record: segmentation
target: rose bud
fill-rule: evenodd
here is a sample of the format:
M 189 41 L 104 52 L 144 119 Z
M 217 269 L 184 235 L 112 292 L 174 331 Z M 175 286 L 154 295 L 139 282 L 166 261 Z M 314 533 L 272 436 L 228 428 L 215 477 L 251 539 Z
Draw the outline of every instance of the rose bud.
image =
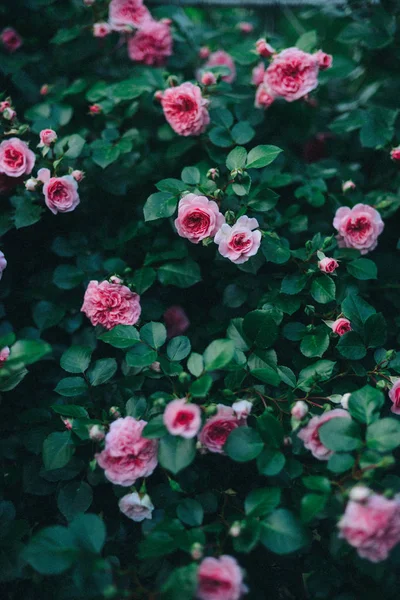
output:
M 73 420 L 71 419 L 61 417 L 61 419 L 63 422 L 67 430 L 71 430 L 73 426 Z
M 356 187 L 355 183 L 351 180 L 347 180 L 349 181 L 343 182 L 342 187 L 342 192 L 345 193 L 350 190 L 352 190 L 356 188 Z
M 212 168 L 208 170 L 207 174 L 207 178 L 212 180 L 215 181 L 219 176 L 219 170 L 216 168 Z
M 156 362 L 151 363 L 149 367 L 150 369 L 156 373 L 161 373 L 161 366 L 159 361 L 154 361 Z
M 5 363 L 9 357 L 10 353 L 10 348 L 7 346 L 6 345 L 0 352 L 0 369 L 2 369 L 5 365 Z M 1 274 L 0 277 L 1 279 Z
M 0 113 L 3 113 L 6 109 L 11 107 L 11 105 L 9 101 L 7 100 L 0 102 Z
M 348 407 L 349 399 L 351 395 L 351 393 L 347 393 L 343 395 L 340 401 L 340 403 L 343 409 L 348 410 Z
M 38 180 L 33 178 L 29 178 L 29 179 L 25 181 L 25 187 L 27 191 L 33 191 L 36 189 L 38 182 Z
M 201 79 L 201 83 L 206 86 L 208 86 L 216 84 L 216 80 L 217 82 L 215 75 L 211 72 L 206 72 L 202 74 Z
M 235 521 L 232 525 L 229 530 L 229 535 L 232 537 L 237 537 L 240 535 L 241 529 L 241 524 L 239 521 Z
M 161 90 L 157 90 L 154 94 L 153 98 L 160 103 L 163 97 L 163 91 Z
M 118 407 L 114 406 L 113 406 L 109 409 L 109 413 L 111 417 L 115 419 L 119 419 L 121 416 L 121 414 Z
M 333 332 L 341 336 L 348 332 L 352 330 L 351 324 L 349 320 L 345 318 L 340 318 L 338 319 L 332 323 L 331 327 Z
M 76 180 L 74 181 L 80 182 L 84 177 L 85 176 L 83 171 L 79 170 L 73 170 L 71 173 L 72 177 Z
M 192 545 L 191 550 L 190 552 L 193 559 L 196 560 L 200 560 L 203 556 L 203 545 L 197 542 Z
M 330 55 L 326 53 L 321 50 L 317 51 L 314 55 L 316 59 L 320 70 L 324 70 L 328 69 L 332 67 L 333 57 Z
M 40 95 L 44 96 L 48 94 L 49 90 L 49 85 L 47 84 L 43 84 L 40 89 Z
M 234 403 L 233 402 L 232 408 L 234 412 L 239 420 L 244 419 L 245 419 L 250 415 L 252 408 L 252 404 L 250 401 L 246 400 L 241 400 Z
M 93 25 L 93 33 L 94 37 L 101 38 L 103 38 L 110 34 L 112 30 L 110 26 L 107 22 L 98 22 Z
M 366 500 L 370 494 L 371 490 L 365 486 L 361 485 L 357 485 L 353 488 L 352 488 L 349 495 L 351 500 L 352 500 L 356 502 L 362 502 Z
M 104 428 L 96 424 L 89 428 L 89 436 L 91 440 L 96 441 L 102 441 L 105 437 L 105 435 Z
M 339 267 L 339 263 L 334 259 L 329 257 L 325 257 L 325 258 L 318 262 L 318 266 L 321 271 L 325 273 L 332 273 Z
M 264 57 L 267 58 L 271 57 L 272 55 L 276 53 L 276 51 L 271 45 L 267 43 L 265 39 L 259 39 L 256 43 L 256 51 L 259 55 Z
M 12 53 L 22 46 L 23 42 L 21 37 L 13 27 L 7 27 L 1 32 L 0 36 L 1 42 L 2 40 L 3 45 L 8 52 Z
M 102 109 L 100 105 L 96 104 L 93 104 L 89 106 L 89 113 L 93 115 L 98 114 L 102 112 Z
M 200 59 L 205 60 L 209 57 L 210 53 L 210 49 L 206 46 L 202 47 L 201 47 L 198 54 Z
M 294 419 L 301 421 L 307 414 L 309 410 L 307 405 L 306 402 L 299 400 L 292 406 L 291 410 L 291 414 Z
M 248 22 L 240 22 L 238 25 L 238 29 L 243 33 L 247 34 L 251 33 L 254 29 L 254 27 L 252 23 Z
M 6 107 L 2 113 L 3 118 L 10 121 L 14 119 L 15 118 L 17 113 L 16 112 L 15 110 L 9 107 Z
M 400 146 L 393 148 L 390 153 L 391 159 L 395 161 L 400 161 Z
M 38 145 L 39 148 L 48 147 L 57 140 L 57 135 L 55 131 L 51 129 L 45 129 L 40 132 L 40 142 Z

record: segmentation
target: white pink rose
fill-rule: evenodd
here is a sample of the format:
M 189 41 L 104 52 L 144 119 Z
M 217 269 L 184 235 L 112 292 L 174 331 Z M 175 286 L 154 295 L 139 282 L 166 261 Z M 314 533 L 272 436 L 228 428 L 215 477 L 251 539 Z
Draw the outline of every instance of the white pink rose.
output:
M 242 215 L 232 227 L 225 223 L 221 227 L 216 234 L 214 240 L 218 245 L 219 253 L 236 264 L 241 264 L 247 261 L 250 257 L 255 255 L 260 247 L 261 239 L 261 232 L 257 229 L 259 226 L 258 221 L 254 218 L 250 218 Z
M 264 79 L 264 83 L 268 85 L 273 95 L 284 98 L 288 102 L 292 102 L 304 96 L 317 87 L 319 66 L 315 57 L 297 48 L 293 47 L 284 50 L 275 56 L 266 71 Z
M 250 414 L 253 406 L 251 402 L 247 400 L 240 400 L 233 403 L 232 408 L 236 416 L 239 420 L 244 419 L 246 419 Z
M 204 196 L 200 196 L 190 193 L 184 196 L 180 201 L 178 207 L 178 215 L 174 222 L 178 235 L 187 239 L 196 244 L 209 237 L 214 237 L 217 232 L 225 222 L 225 218 L 219 210 L 218 206 L 215 201 L 210 201 Z
M 26 143 L 17 138 L 14 137 L 3 141 L 0 145 L 0 173 L 8 176 L 9 177 L 19 177 L 30 174 L 35 163 L 35 155 L 29 148 Z
M 184 136 L 199 135 L 204 132 L 210 121 L 209 113 L 207 109 L 208 101 L 203 98 L 199 86 L 186 82 L 178 86 L 169 88 L 163 93 L 161 101 L 162 106 L 166 120 L 177 134 Z
M 168 57 L 172 55 L 172 44 L 173 42 L 170 29 L 170 22 L 165 20 L 157 21 L 150 19 L 143 23 L 133 36 L 131 36 L 128 42 L 128 54 L 131 60 L 148 65 L 161 66 L 165 64 Z
M 352 248 L 357 249 L 364 255 L 376 248 L 379 236 L 382 232 L 384 228 L 384 224 L 378 211 L 369 205 L 361 204 L 357 204 L 352 208 L 342 207 L 337 210 L 334 218 L 333 225 L 338 232 L 337 238 L 339 247 Z
M 315 458 L 326 461 L 333 455 L 334 452 L 324 446 L 319 437 L 319 428 L 325 423 L 335 418 L 350 418 L 349 414 L 346 410 L 340 409 L 333 409 L 319 416 L 313 417 L 306 426 L 299 431 L 298 436 L 303 442 L 305 447 L 312 453 Z
M 152 514 L 154 507 L 150 498 L 147 493 L 141 496 L 136 492 L 133 492 L 122 497 L 119 501 L 119 508 L 124 515 L 136 522 L 140 522 L 146 519 L 152 519 Z
M 325 257 L 320 261 L 318 262 L 318 266 L 321 271 L 325 273 L 333 273 L 339 266 L 339 262 L 334 259 L 329 257 Z
M 99 324 L 109 330 L 119 324 L 128 325 L 134 325 L 138 320 L 141 313 L 140 296 L 133 292 L 126 286 L 105 281 L 99 282 L 95 280 L 91 280 L 86 290 L 81 311 L 84 312 L 94 326 Z
M 178 435 L 184 438 L 189 439 L 196 436 L 201 426 L 201 409 L 195 404 L 186 402 L 185 398 L 180 399 L 174 400 L 167 405 L 163 415 L 163 420 L 164 424 L 171 435 Z
M 200 600 L 239 600 L 247 590 L 243 583 L 243 577 L 242 572 L 236 560 L 232 557 L 228 555 L 223 555 L 218 558 L 208 557 L 204 559 L 199 566 L 197 574 L 198 582 L 196 597 Z

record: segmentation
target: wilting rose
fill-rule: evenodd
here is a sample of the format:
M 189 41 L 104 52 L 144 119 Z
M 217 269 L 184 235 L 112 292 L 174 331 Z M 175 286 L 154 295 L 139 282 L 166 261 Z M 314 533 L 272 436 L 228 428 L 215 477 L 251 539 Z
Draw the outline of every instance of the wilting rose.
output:
M 0 174 L 3 174 L 9 177 L 21 177 L 24 175 L 29 175 L 31 172 L 35 163 L 35 155 L 29 148 L 26 143 L 17 138 L 14 137 L 3 141 L 0 145 Z
M 311 451 L 314 457 L 320 460 L 328 460 L 333 454 L 334 452 L 324 446 L 319 437 L 319 428 L 325 423 L 335 418 L 351 418 L 348 412 L 342 409 L 333 409 L 319 416 L 313 417 L 306 426 L 299 431 L 298 436 L 304 443 L 305 448 Z
M 232 227 L 227 224 L 223 224 L 216 234 L 214 240 L 218 245 L 219 253 L 236 264 L 241 264 L 245 262 L 252 256 L 256 254 L 260 246 L 261 240 L 261 232 L 257 229 L 259 225 L 257 219 L 245 216 L 241 216 Z
M 351 209 L 347 207 L 342 207 L 337 210 L 334 218 L 333 225 L 338 232 L 337 238 L 339 247 L 351 248 L 358 249 L 362 255 L 366 254 L 376 248 L 379 236 L 382 232 L 384 228 L 384 224 L 378 211 L 369 205 L 361 204 L 357 204 Z
M 175 87 L 168 88 L 163 94 L 161 102 L 165 117 L 168 122 L 174 131 L 182 136 L 199 135 L 204 132 L 210 121 L 209 113 L 207 109 L 208 101 L 203 98 L 199 87 L 189 82 L 187 82 Z
M 178 207 L 178 215 L 174 223 L 178 233 L 182 237 L 186 238 L 193 243 L 197 244 L 203 239 L 214 236 L 226 220 L 220 211 L 215 201 L 210 201 L 204 196 L 200 196 L 190 193 L 184 196 L 180 201 Z
M 201 409 L 195 404 L 186 402 L 185 398 L 180 399 L 174 400 L 167 405 L 163 415 L 163 421 L 168 431 L 172 435 L 178 435 L 184 438 L 189 439 L 196 436 L 201 426 Z
M 1 32 L 0 37 L 3 45 L 6 49 L 10 53 L 14 52 L 22 46 L 23 42 L 21 37 L 13 27 L 7 27 Z
M 190 324 L 189 318 L 186 313 L 182 307 L 177 305 L 170 306 L 164 313 L 163 317 L 167 330 L 167 337 L 170 338 L 178 336 L 183 334 L 189 328 Z
M 239 600 L 243 594 L 247 592 L 247 588 L 243 583 L 243 576 L 240 568 L 237 562 L 233 557 L 227 555 L 223 555 L 218 558 L 208 557 L 204 559 L 199 566 L 197 576 L 198 580 L 198 584 L 196 596 L 199 600 Z
M 211 53 L 208 59 L 203 68 L 206 69 L 212 67 L 223 66 L 227 67 L 230 71 L 230 73 L 221 77 L 222 80 L 230 83 L 234 81 L 236 77 L 236 69 L 235 64 L 231 56 L 226 52 L 222 50 L 218 50 L 218 51 Z
M 154 507 L 148 494 L 141 496 L 136 492 L 133 492 L 122 497 L 119 501 L 119 508 L 124 515 L 136 522 L 140 522 L 146 519 L 152 519 L 152 514 Z
M 223 447 L 231 431 L 244 424 L 244 420 L 239 420 L 232 408 L 221 404 L 219 404 L 217 414 L 207 420 L 199 435 L 199 440 L 204 447 L 211 452 L 223 454 Z
M 111 283 L 107 281 L 100 282 L 91 280 L 86 290 L 81 311 L 84 312 L 94 326 L 99 324 L 109 330 L 119 324 L 128 325 L 134 325 L 138 320 L 141 313 L 140 296 L 133 292 L 127 287 L 118 283 Z
M 273 60 L 267 69 L 264 80 L 275 96 L 279 96 L 283 98 L 288 102 L 292 102 L 304 96 L 317 87 L 318 83 L 318 74 L 319 68 L 316 58 L 310 54 L 296 48 L 289 48 L 274 56 Z
M 161 21 L 147 20 L 128 41 L 128 54 L 131 60 L 142 63 L 147 65 L 162 66 L 166 63 L 167 58 L 172 55 L 172 39 L 169 22 Z
M 393 386 L 389 392 L 389 397 L 393 404 L 391 408 L 392 413 L 400 415 L 400 378 L 394 382 Z
M 129 31 L 133 28 L 138 28 L 147 20 L 152 18 L 147 8 L 143 4 L 143 0 L 112 0 L 109 6 L 109 23 L 112 29 L 119 31 Z
M 325 273 L 333 273 L 339 266 L 339 262 L 334 259 L 329 257 L 325 257 L 320 261 L 318 262 L 318 266 L 321 271 Z
M 333 332 L 341 336 L 348 332 L 352 330 L 351 324 L 349 320 L 345 318 L 341 317 L 332 323 L 331 327 Z

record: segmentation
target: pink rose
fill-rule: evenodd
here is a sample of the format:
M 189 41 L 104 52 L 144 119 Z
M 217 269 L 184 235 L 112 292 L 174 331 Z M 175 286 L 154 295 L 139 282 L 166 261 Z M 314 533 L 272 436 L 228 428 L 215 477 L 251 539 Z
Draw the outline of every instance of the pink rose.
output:
M 119 508 L 124 515 L 136 522 L 140 522 L 146 519 L 152 519 L 152 514 L 154 507 L 149 496 L 146 494 L 141 497 L 137 492 L 133 492 L 122 497 L 119 501 Z
M 240 400 L 233 403 L 232 408 L 236 416 L 239 420 L 246 419 L 250 414 L 253 406 L 251 402 L 247 400 Z
M 325 273 L 333 273 L 339 266 L 339 262 L 334 259 L 329 257 L 325 257 L 320 261 L 318 262 L 318 266 L 321 271 Z
M 317 60 L 310 54 L 296 48 L 288 48 L 276 55 L 267 69 L 265 76 L 264 81 L 269 87 L 274 95 L 283 97 L 288 102 L 292 102 L 304 96 L 317 87 L 318 83 L 318 72 L 319 70 Z
M 94 326 L 99 324 L 109 330 L 119 324 L 126 325 L 134 325 L 138 320 L 141 313 L 140 296 L 133 292 L 124 285 L 104 281 L 100 282 L 93 280 L 89 283 L 84 296 L 84 300 L 81 311 L 84 312 Z
M 245 262 L 252 256 L 256 254 L 260 246 L 261 240 L 261 232 L 255 229 L 259 226 L 257 219 L 245 216 L 241 216 L 232 227 L 224 223 L 215 236 L 214 240 L 218 245 L 219 253 L 236 264 L 241 264 Z
M 26 143 L 17 138 L 14 137 L 4 141 L 0 145 L 0 173 L 4 174 L 9 177 L 19 177 L 30 174 L 35 163 L 35 155 L 28 147 Z
M 109 6 L 109 22 L 112 28 L 113 29 L 119 31 L 129 31 L 133 28 L 136 28 L 142 25 L 146 20 L 151 19 L 150 11 L 143 5 L 143 0 L 112 0 Z
M 165 117 L 172 128 L 176 133 L 183 136 L 198 135 L 204 132 L 210 121 L 209 114 L 207 109 L 208 101 L 203 98 L 199 87 L 189 82 L 187 82 L 175 87 L 168 88 L 163 94 L 161 102 Z
M 167 337 L 170 338 L 178 336 L 183 334 L 190 327 L 190 322 L 186 313 L 182 307 L 177 305 L 173 305 L 168 308 L 164 313 L 163 317 L 167 330 Z
M 50 129 L 45 129 L 40 132 L 40 143 L 37 147 L 43 147 L 47 146 L 48 147 L 57 140 L 57 134 L 54 130 Z
M 253 24 L 249 22 L 240 22 L 238 25 L 239 30 L 243 33 L 247 34 L 253 32 L 254 28 Z
M 345 318 L 342 317 L 334 321 L 331 326 L 333 332 L 341 336 L 348 332 L 352 330 L 351 324 L 349 320 Z
M 207 420 L 199 435 L 199 441 L 206 449 L 213 453 L 217 453 L 224 454 L 223 447 L 230 433 L 239 426 L 245 424 L 245 421 L 239 420 L 232 408 L 219 403 L 217 414 Z
M 393 148 L 390 153 L 391 159 L 395 161 L 400 161 L 400 146 Z
M 212 72 L 206 71 L 201 76 L 201 83 L 206 86 L 215 85 L 217 80 L 214 74 Z
M 317 61 L 320 70 L 324 70 L 328 69 L 332 67 L 333 57 L 330 55 L 326 53 L 321 50 L 320 50 L 314 54 L 314 56 Z
M 70 175 L 66 175 L 61 177 L 50 177 L 44 181 L 43 192 L 45 198 L 45 202 L 47 206 L 53 214 L 71 212 L 79 205 L 80 201 L 78 193 L 78 185 L 75 179 Z M 47 169 L 39 169 L 38 176 L 43 182 L 43 171 L 47 171 Z
M 10 354 L 10 349 L 7 345 L 6 347 L 3 347 L 0 352 L 0 368 L 1 370 L 4 366 Z
M 205 60 L 210 56 L 210 49 L 206 46 L 200 48 L 198 55 L 200 59 Z
M 333 455 L 333 451 L 330 450 L 323 445 L 319 438 L 319 427 L 334 418 L 351 418 L 347 411 L 342 409 L 333 409 L 319 416 L 313 417 L 305 427 L 300 430 L 298 436 L 304 443 L 305 448 L 311 451 L 314 457 L 320 460 L 328 460 Z
M 178 435 L 184 438 L 189 439 L 196 436 L 201 426 L 201 411 L 198 405 L 187 403 L 185 398 L 180 399 L 174 400 L 168 404 L 164 412 L 163 419 L 164 424 L 171 435 Z
M 99 466 L 104 469 L 106 478 L 114 484 L 124 486 L 132 486 L 138 478 L 151 476 L 158 463 L 157 458 L 158 442 L 154 439 L 147 439 L 141 436 L 144 427 L 147 423 L 143 420 L 137 420 L 132 417 L 128 416 L 118 419 L 111 424 L 110 429 L 105 439 L 105 449 L 95 456 Z
M 142 63 L 147 65 L 162 66 L 166 63 L 167 58 L 172 55 L 172 38 L 169 23 L 162 21 L 147 20 L 140 28 L 128 41 L 128 54 L 131 60 Z
M 343 538 L 356 549 L 359 556 L 375 563 L 383 561 L 388 557 L 390 550 L 400 542 L 400 498 L 390 500 L 379 494 L 372 493 L 362 501 L 349 500 L 345 512 L 338 524 L 340 532 L 339 537 Z
M 11 107 L 11 105 L 9 101 L 7 100 L 0 102 L 0 113 L 2 113 L 7 109 Z
M 251 83 L 257 86 L 262 85 L 264 77 L 265 73 L 265 67 L 263 62 L 259 62 L 257 66 L 253 68 L 252 72 L 252 76 Z
M 384 228 L 384 224 L 378 211 L 369 205 L 361 204 L 357 204 L 351 209 L 347 207 L 342 207 L 337 210 L 334 218 L 333 225 L 338 232 L 337 238 L 339 247 L 351 248 L 358 249 L 362 255 L 366 254 L 376 248 L 378 237 L 382 232 Z
M 218 51 L 211 53 L 207 61 L 204 66 L 205 69 L 212 67 L 223 66 L 227 67 L 230 71 L 230 74 L 221 76 L 221 79 L 226 82 L 230 83 L 234 81 L 236 77 L 236 69 L 235 64 L 231 56 L 226 52 L 222 50 L 218 50 Z
M 89 106 L 89 113 L 93 115 L 98 114 L 100 114 L 102 111 L 102 109 L 100 105 L 96 104 L 93 104 Z
M 309 409 L 307 403 L 303 401 L 299 400 L 292 406 L 291 410 L 291 414 L 293 418 L 299 421 L 301 421 L 308 413 Z
M 184 196 L 180 201 L 178 207 L 178 215 L 174 222 L 178 235 L 187 239 L 196 244 L 209 237 L 214 237 L 218 230 L 225 222 L 225 218 L 219 210 L 218 206 L 215 201 L 210 201 L 204 196 L 200 196 L 190 193 Z
M 393 386 L 389 392 L 389 397 L 393 404 L 391 408 L 392 413 L 400 415 L 400 378 L 394 382 Z
M 6 27 L 2 32 L 0 37 L 3 44 L 7 51 L 11 53 L 15 51 L 22 46 L 23 42 L 21 37 L 16 30 L 11 27 Z
M 342 192 L 345 193 L 350 190 L 352 190 L 356 188 L 356 184 L 351 180 L 346 180 L 348 181 L 343 182 L 342 187 Z
M 102 441 L 105 437 L 105 433 L 103 427 L 96 424 L 89 428 L 89 438 L 93 441 L 98 442 Z
M 85 176 L 83 171 L 79 170 L 74 170 L 71 172 L 71 176 L 78 182 L 80 182 L 84 177 Z
M 49 85 L 47 84 L 43 84 L 40 89 L 40 95 L 42 95 L 44 96 L 48 94 L 49 90 Z
M 233 557 L 227 555 L 223 555 L 218 558 L 206 557 L 199 566 L 197 575 L 198 579 L 198 584 L 196 596 L 199 600 L 238 600 L 247 590 L 243 583 L 243 576 L 240 568 L 237 562 Z
M 1 250 L 0 253 L 0 281 L 3 275 L 3 272 L 7 266 L 7 261 L 3 252 Z
M 256 43 L 256 53 L 265 58 L 268 58 L 272 56 L 276 53 L 275 49 L 269 44 L 267 43 L 265 39 L 259 39 Z
M 98 22 L 93 25 L 93 33 L 94 37 L 100 38 L 104 38 L 110 34 L 112 30 L 110 25 L 106 22 Z
M 266 84 L 262 84 L 257 87 L 255 98 L 255 108 L 267 108 L 274 102 L 275 98 L 271 93 L 271 91 Z

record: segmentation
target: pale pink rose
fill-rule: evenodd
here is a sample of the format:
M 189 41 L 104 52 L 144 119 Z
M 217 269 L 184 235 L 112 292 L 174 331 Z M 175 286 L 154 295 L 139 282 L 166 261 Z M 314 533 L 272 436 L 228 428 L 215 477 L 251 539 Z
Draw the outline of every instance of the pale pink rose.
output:
M 7 266 L 7 261 L 3 252 L 1 250 L 0 253 L 0 281 L 3 275 L 3 272 Z
M 100 38 L 104 38 L 110 34 L 112 30 L 110 25 L 106 22 L 98 22 L 93 25 L 93 33 L 94 37 Z
M 197 574 L 198 582 L 196 597 L 200 600 L 239 600 L 243 594 L 247 592 L 247 588 L 243 583 L 243 576 L 240 568 L 237 562 L 233 557 L 227 555 L 223 555 L 218 558 L 208 557 L 204 559 L 199 566 Z
M 341 336 L 348 332 L 352 330 L 351 324 L 349 320 L 345 318 L 341 317 L 333 322 L 331 326 L 333 332 Z
M 71 172 L 71 176 L 78 182 L 80 182 L 84 177 L 85 176 L 83 171 L 79 170 L 74 170 Z
M 14 52 L 22 46 L 23 42 L 21 37 L 14 28 L 10 27 L 6 27 L 1 33 L 0 37 L 3 44 L 7 51 L 11 53 Z
M 319 428 L 325 423 L 334 418 L 351 418 L 348 412 L 342 409 L 333 409 L 319 416 L 313 417 L 306 426 L 299 431 L 298 436 L 304 443 L 305 448 L 311 451 L 311 452 L 316 459 L 326 461 L 333 455 L 333 451 L 330 450 L 323 445 L 319 437 Z
M 96 424 L 89 428 L 89 436 L 92 441 L 96 441 L 97 442 L 101 441 L 105 438 L 105 434 L 104 429 L 103 427 Z
M 267 108 L 274 102 L 275 98 L 272 94 L 271 91 L 266 84 L 262 84 L 257 87 L 255 98 L 255 108 Z
M 45 197 L 45 202 L 47 206 L 53 214 L 62 213 L 67 213 L 72 211 L 79 205 L 80 201 L 78 190 L 78 185 L 75 179 L 70 175 L 66 175 L 61 177 L 50 177 L 44 184 L 43 189 L 43 193 Z
M 204 132 L 210 121 L 209 113 L 207 109 L 208 101 L 203 98 L 199 87 L 189 82 L 186 82 L 176 87 L 171 87 L 164 91 L 161 102 L 165 117 L 172 128 L 176 133 L 183 136 L 198 135 Z
M 201 83 L 206 86 L 208 86 L 216 84 L 217 79 L 216 79 L 215 75 L 211 72 L 207 72 L 207 71 L 201 74 Z
M 140 522 L 146 519 L 152 519 L 152 514 L 154 507 L 149 496 L 146 494 L 141 497 L 137 492 L 133 492 L 122 497 L 119 501 L 119 508 L 124 515 L 136 522 Z
M 17 138 L 13 137 L 4 141 L 0 144 L 0 173 L 7 175 L 9 177 L 19 177 L 30 174 L 35 163 L 35 155 L 29 148 L 26 143 Z
M 359 556 L 375 563 L 385 560 L 392 548 L 400 542 L 400 498 L 388 499 L 381 495 L 372 492 L 362 501 L 349 500 L 345 512 L 338 524 L 340 532 L 339 537 L 343 538 L 356 549 Z
M 246 419 L 250 414 L 253 406 L 251 402 L 247 400 L 240 400 L 233 403 L 232 408 L 235 414 L 239 420 L 244 419 Z
M 170 306 L 164 313 L 163 317 L 167 330 L 167 337 L 170 338 L 178 336 L 183 334 L 190 327 L 190 322 L 186 313 L 182 307 L 177 305 Z
M 212 67 L 223 66 L 227 67 L 230 71 L 229 75 L 224 75 L 220 78 L 224 81 L 230 83 L 234 81 L 236 77 L 236 69 L 235 64 L 231 56 L 226 52 L 222 50 L 218 50 L 218 51 L 211 53 L 208 59 L 203 68 L 206 69 Z
M 318 266 L 321 271 L 325 273 L 333 273 L 339 266 L 339 262 L 334 259 L 329 257 L 325 257 L 320 261 L 318 262 Z
M 337 238 L 339 247 L 351 248 L 358 249 L 362 255 L 366 254 L 376 248 L 378 237 L 382 232 L 384 228 L 384 224 L 378 211 L 369 205 L 361 204 L 357 204 L 351 209 L 347 207 L 342 207 L 337 210 L 334 218 L 333 225 L 338 232 Z
M 301 421 L 308 413 L 309 409 L 307 403 L 303 401 L 299 400 L 292 406 L 291 410 L 291 414 L 293 418 L 299 421 Z
M 276 51 L 271 45 L 267 43 L 265 39 L 259 39 L 256 43 L 256 52 L 261 56 L 265 58 L 268 58 L 272 56 L 276 53 Z
M 358 484 L 350 490 L 349 497 L 352 500 L 356 502 L 364 502 L 371 494 L 372 493 L 370 489 L 362 484 Z
M 210 51 L 209 47 L 205 46 L 203 47 L 201 47 L 198 54 L 200 59 L 205 60 L 209 57 L 211 52 Z
M 316 59 L 320 70 L 324 70 L 328 69 L 332 67 L 333 59 L 332 55 L 330 55 L 326 53 L 321 50 L 320 50 L 313 55 Z
M 252 32 L 254 29 L 254 27 L 252 23 L 248 22 L 240 22 L 238 25 L 239 30 L 243 33 L 247 34 Z
M 184 196 L 180 201 L 178 207 L 178 215 L 174 222 L 178 235 L 187 239 L 196 244 L 209 237 L 214 237 L 217 232 L 225 222 L 225 218 L 219 210 L 218 206 L 215 201 L 210 201 L 204 196 L 199 196 L 190 192 Z
M 219 403 L 217 414 L 207 420 L 199 435 L 199 441 L 209 452 L 223 454 L 223 447 L 230 433 L 238 427 L 245 424 L 245 421 L 239 420 L 232 408 Z
M 128 31 L 134 28 L 140 27 L 146 20 L 151 19 L 151 15 L 147 8 L 143 4 L 143 0 L 112 0 L 109 6 L 109 23 L 114 30 L 121 31 Z
M 158 463 L 157 459 L 158 441 L 154 439 L 147 439 L 142 436 L 142 431 L 147 423 L 143 420 L 137 420 L 130 416 L 118 419 L 111 424 L 110 429 L 105 439 L 105 449 L 95 456 L 99 466 L 104 469 L 106 478 L 114 484 L 124 486 L 132 486 L 140 477 L 147 477 L 152 474 Z
M 400 378 L 395 381 L 394 385 L 393 386 L 389 392 L 389 397 L 393 404 L 391 408 L 392 413 L 400 415 Z
M 0 369 L 2 369 L 5 365 L 5 363 L 9 357 L 10 353 L 10 349 L 7 345 L 6 347 L 3 347 L 0 352 Z
M 84 296 L 84 300 L 81 311 L 84 312 L 94 326 L 99 324 L 109 330 L 119 324 L 126 325 L 134 325 L 138 320 L 141 313 L 140 296 L 133 292 L 124 285 L 104 281 L 100 282 L 93 280 L 89 283 Z
M 390 153 L 391 159 L 395 161 L 400 161 L 400 146 L 393 148 Z
M 165 65 L 167 58 L 172 55 L 172 44 L 173 42 L 170 29 L 170 25 L 164 21 L 159 21 L 149 20 L 144 23 L 128 41 L 128 54 L 131 60 L 148 65 L 161 66 Z
M 50 129 L 45 129 L 40 132 L 40 142 L 38 146 L 39 147 L 43 147 L 47 146 L 48 147 L 57 140 L 57 134 L 54 130 Z
M 355 183 L 351 180 L 349 180 L 342 183 L 342 192 L 345 193 L 350 190 L 352 190 L 356 188 L 356 187 Z
M 232 227 L 225 223 L 218 231 L 215 236 L 214 240 L 218 245 L 219 253 L 236 264 L 241 264 L 245 262 L 252 256 L 256 254 L 260 246 L 261 240 L 261 232 L 257 229 L 259 225 L 257 219 L 245 216 L 241 216 Z
M 187 403 L 185 398 L 174 400 L 167 405 L 163 415 L 163 422 L 168 431 L 172 435 L 178 435 L 184 438 L 189 439 L 196 436 L 201 426 L 201 412 L 200 407 L 192 403 Z
M 264 77 L 265 73 L 265 67 L 263 62 L 259 62 L 257 66 L 253 68 L 252 72 L 252 76 L 251 83 L 257 86 L 262 85 Z
M 102 111 L 102 109 L 100 105 L 96 104 L 93 104 L 89 106 L 89 113 L 93 115 L 100 114 Z
M 9 101 L 7 100 L 0 102 L 0 113 L 2 113 L 7 109 L 11 107 L 11 105 Z
M 274 56 L 273 60 L 266 71 L 264 81 L 269 87 L 274 95 L 282 97 L 288 102 L 292 102 L 304 96 L 317 87 L 318 83 L 318 72 L 319 70 L 317 60 L 310 54 L 296 48 L 288 48 Z

